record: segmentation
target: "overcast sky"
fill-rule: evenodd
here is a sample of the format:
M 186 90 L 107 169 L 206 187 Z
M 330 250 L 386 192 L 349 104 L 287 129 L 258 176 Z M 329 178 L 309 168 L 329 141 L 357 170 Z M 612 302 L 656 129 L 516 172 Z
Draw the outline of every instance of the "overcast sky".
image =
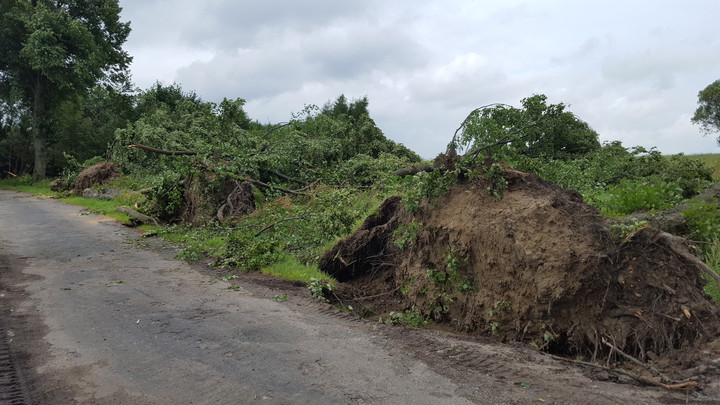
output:
M 704 137 L 689 121 L 697 105 L 697 92 L 720 77 L 720 0 L 381 0 L 120 0 L 123 21 L 131 21 L 132 32 L 124 48 L 135 58 L 131 68 L 135 84 L 144 90 L 158 80 L 165 84 L 177 83 L 208 101 L 244 98 L 249 116 L 264 123 L 286 121 L 307 104 L 321 105 L 343 93 L 350 99 L 368 96 L 371 115 L 387 137 L 402 143 L 429 159 L 443 151 L 460 122 L 476 107 L 497 102 L 520 106 L 520 99 L 539 93 L 547 95 L 550 103 L 564 103 L 598 132 L 602 141 L 621 140 L 625 146 L 655 146 L 664 153 L 720 153 L 714 135 Z

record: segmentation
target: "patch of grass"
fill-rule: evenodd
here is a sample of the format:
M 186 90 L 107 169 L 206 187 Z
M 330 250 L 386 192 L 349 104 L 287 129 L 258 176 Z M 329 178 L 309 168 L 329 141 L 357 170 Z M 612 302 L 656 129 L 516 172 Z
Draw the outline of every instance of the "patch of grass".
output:
M 158 236 L 167 241 L 179 247 L 183 248 L 177 257 L 192 263 L 207 257 L 216 259 L 221 257 L 225 251 L 227 238 L 219 228 L 196 228 L 185 225 L 177 225 L 173 226 L 161 227 L 155 226 L 144 226 L 140 227 L 145 231 L 144 237 L 149 237 Z
M 713 244 L 707 246 L 703 252 L 703 259 L 706 264 L 717 273 L 720 273 L 720 239 L 716 239 Z M 711 296 L 716 304 L 720 305 L 720 286 L 716 280 L 708 274 L 704 274 L 707 281 L 704 291 L 710 296 Z
M 713 179 L 718 180 L 720 179 L 720 154 L 698 154 L 696 155 L 688 155 L 692 158 L 700 161 L 713 170 Z
M 27 176 L 17 178 L 7 179 L 0 180 L 0 189 L 25 192 L 31 193 L 39 196 L 52 197 L 58 197 L 59 193 L 54 192 L 50 190 L 50 180 L 36 181 L 32 181 Z
M 87 208 L 91 213 L 104 215 L 112 218 L 123 224 L 130 224 L 130 217 L 127 215 L 116 211 L 115 208 L 118 204 L 114 201 L 103 200 L 76 196 L 60 198 L 61 201 Z
M 308 266 L 301 263 L 295 258 L 291 256 L 287 256 L 285 259 L 266 267 L 260 271 L 264 274 L 293 281 L 300 281 L 310 284 L 313 280 L 332 280 L 332 278 L 319 270 L 314 266 Z

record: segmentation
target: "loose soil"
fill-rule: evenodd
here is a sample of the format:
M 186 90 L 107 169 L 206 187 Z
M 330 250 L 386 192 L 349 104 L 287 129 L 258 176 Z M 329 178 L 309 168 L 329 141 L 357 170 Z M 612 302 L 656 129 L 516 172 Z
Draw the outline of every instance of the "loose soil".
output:
M 351 306 L 361 314 L 394 319 L 420 315 L 433 321 L 434 326 L 472 336 L 483 336 L 504 342 L 521 342 L 550 353 L 586 361 L 634 368 L 631 375 L 651 377 L 669 383 L 691 379 L 705 383 L 720 380 L 720 310 L 703 291 L 705 265 L 693 255 L 693 248 L 683 239 L 647 226 L 620 240 L 612 234 L 610 221 L 600 216 L 595 208 L 583 203 L 581 196 L 530 174 L 504 167 L 508 187 L 500 200 L 487 191 L 490 185 L 480 176 L 463 182 L 432 203 L 424 202 L 416 212 L 407 212 L 399 197 L 392 197 L 351 236 L 342 240 L 322 258 L 320 267 L 341 282 L 335 294 L 338 303 Z

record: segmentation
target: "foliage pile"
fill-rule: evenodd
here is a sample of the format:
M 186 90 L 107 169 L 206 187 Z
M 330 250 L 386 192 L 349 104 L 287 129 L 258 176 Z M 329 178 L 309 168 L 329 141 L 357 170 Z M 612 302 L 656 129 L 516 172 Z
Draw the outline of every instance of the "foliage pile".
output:
M 112 179 L 119 176 L 118 168 L 116 164 L 109 162 L 101 162 L 86 168 L 78 174 L 77 178 L 75 181 L 73 191 L 80 196 L 85 189 L 95 186 L 108 184 Z

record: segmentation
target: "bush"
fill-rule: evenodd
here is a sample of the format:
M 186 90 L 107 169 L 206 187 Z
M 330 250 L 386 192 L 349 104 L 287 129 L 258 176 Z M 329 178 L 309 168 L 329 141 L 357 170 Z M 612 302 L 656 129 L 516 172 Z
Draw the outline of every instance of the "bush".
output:
M 617 185 L 612 185 L 597 193 L 587 193 L 588 201 L 602 209 L 603 213 L 610 215 L 625 215 L 639 211 L 656 210 L 669 208 L 680 202 L 683 198 L 683 189 L 675 183 L 669 183 L 656 177 L 647 179 L 637 180 L 622 179 Z

